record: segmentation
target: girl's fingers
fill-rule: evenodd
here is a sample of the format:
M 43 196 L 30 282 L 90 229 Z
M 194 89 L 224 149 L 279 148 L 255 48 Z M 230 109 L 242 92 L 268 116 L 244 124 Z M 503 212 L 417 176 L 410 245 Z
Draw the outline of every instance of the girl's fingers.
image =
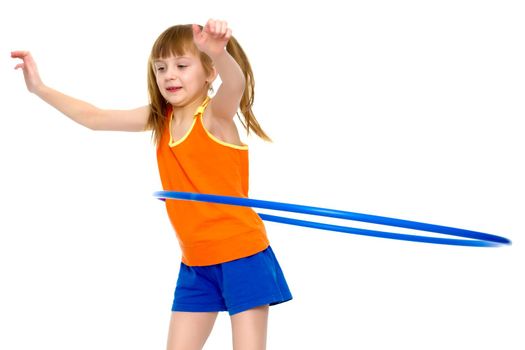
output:
M 213 34 L 214 36 L 218 38 L 222 38 L 226 37 L 229 30 L 228 25 L 226 21 L 216 21 L 215 24 L 215 30 Z
M 219 20 L 209 19 L 201 30 L 196 29 L 197 25 L 193 25 L 193 31 L 195 43 L 198 44 L 199 49 L 203 50 L 207 50 L 206 46 L 210 46 L 211 50 L 217 45 L 219 45 L 225 41 L 228 41 L 232 35 L 232 32 L 228 25 L 226 21 Z
M 221 31 L 222 35 L 226 35 L 229 29 L 228 24 L 225 20 L 224 22 L 223 20 L 222 25 Z
M 204 28 L 204 31 L 216 37 L 222 37 L 226 36 L 229 29 L 226 21 L 224 21 L 209 19 Z
M 200 43 L 202 40 L 203 34 L 205 29 L 196 24 L 193 24 L 193 38 L 196 43 Z
M 199 25 L 195 24 L 193 24 L 192 27 L 194 36 L 196 36 L 200 34 L 201 33 L 201 29 Z
M 205 31 L 208 33 L 213 34 L 213 33 L 215 29 L 215 21 L 213 19 L 209 19 L 205 26 Z
M 16 69 L 20 69 L 25 70 L 26 66 L 26 64 L 34 64 L 31 62 L 33 62 L 30 54 L 29 51 L 24 51 L 21 50 L 17 51 L 12 51 L 11 53 L 11 57 L 13 58 L 17 58 L 23 60 L 14 67 L 15 71 Z
M 19 58 L 23 59 L 25 57 L 29 55 L 29 51 L 22 51 L 18 50 L 20 51 L 12 51 L 11 53 L 11 57 L 14 58 Z

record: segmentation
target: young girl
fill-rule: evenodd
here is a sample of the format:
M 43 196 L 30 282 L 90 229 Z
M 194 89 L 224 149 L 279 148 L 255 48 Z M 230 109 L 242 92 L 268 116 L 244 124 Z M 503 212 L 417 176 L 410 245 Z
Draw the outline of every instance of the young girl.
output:
M 73 120 L 93 130 L 145 131 L 152 130 L 157 147 L 158 168 L 164 189 L 244 197 L 248 197 L 248 147 L 241 142 L 234 120 L 239 108 L 244 118 L 243 124 L 247 131 L 252 130 L 263 139 L 269 139 L 257 122 L 252 111 L 254 82 L 249 62 L 241 47 L 231 35 L 231 30 L 225 21 L 209 20 L 203 28 L 197 25 L 181 25 L 170 27 L 159 36 L 153 46 L 149 60 L 148 85 L 150 104 L 133 110 L 102 110 L 90 104 L 63 94 L 43 84 L 31 54 L 26 51 L 13 51 L 10 56 L 23 60 L 14 69 L 22 68 L 28 90 L 35 94 Z M 228 311 L 231 317 L 234 349 L 265 349 L 269 306 L 287 301 L 292 298 L 283 274 L 269 244 L 263 223 L 251 208 L 173 200 L 166 200 L 166 209 L 177 236 L 182 252 L 182 259 L 175 291 L 166 349 L 202 349 L 211 331 L 219 311 Z M 213 98 L 208 97 L 211 86 L 218 74 L 222 82 Z

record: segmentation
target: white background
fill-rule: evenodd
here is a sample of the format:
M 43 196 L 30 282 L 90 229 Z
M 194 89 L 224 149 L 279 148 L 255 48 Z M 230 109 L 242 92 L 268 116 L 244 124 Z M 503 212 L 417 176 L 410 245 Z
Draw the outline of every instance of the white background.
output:
M 227 19 L 250 58 L 256 78 L 256 116 L 275 142 L 271 144 L 247 137 L 251 150 L 251 197 L 334 208 L 477 230 L 512 238 L 512 247 L 474 248 L 419 244 L 268 224 L 269 236 L 294 295 L 294 301 L 271 308 L 268 349 L 524 349 L 524 169 L 524 95 L 525 91 L 524 12 L 519 1 L 334 1 L 296 2 L 143 1 L 140 6 L 128 1 L 59 2 L 30 0 L 2 2 L 0 14 L 1 173 L 0 184 L 0 349 L 164 349 L 180 252 L 162 204 L 150 195 L 161 188 L 149 133 L 93 132 L 76 124 L 26 91 L 21 72 L 12 70 L 16 62 L 9 57 L 11 49 L 31 49 L 46 84 L 103 108 L 133 108 L 146 104 L 146 61 L 153 41 L 168 25 L 197 22 L 203 24 L 209 17 Z M 231 345 L 229 318 L 221 314 L 205 349 L 227 349 Z

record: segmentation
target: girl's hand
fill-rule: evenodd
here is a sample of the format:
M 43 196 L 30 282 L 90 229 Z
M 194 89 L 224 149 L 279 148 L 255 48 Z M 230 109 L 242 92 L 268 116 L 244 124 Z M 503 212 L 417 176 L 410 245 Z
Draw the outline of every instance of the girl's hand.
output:
M 210 19 L 202 29 L 197 25 L 193 23 L 193 34 L 194 42 L 198 49 L 212 58 L 224 52 L 227 44 L 232 34 L 231 30 L 228 26 L 226 21 L 214 20 Z
M 28 90 L 33 93 L 37 92 L 40 88 L 44 86 L 39 75 L 37 68 L 36 63 L 31 55 L 29 51 L 11 51 L 11 57 L 20 59 L 24 62 L 18 63 L 15 67 L 15 69 L 22 69 L 24 74 L 25 82 Z

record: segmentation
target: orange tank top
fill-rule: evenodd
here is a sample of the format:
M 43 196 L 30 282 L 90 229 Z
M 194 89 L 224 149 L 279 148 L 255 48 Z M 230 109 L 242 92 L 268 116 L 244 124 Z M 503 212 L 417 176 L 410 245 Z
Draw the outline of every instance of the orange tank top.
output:
M 171 110 L 168 110 L 167 116 L 170 120 L 163 133 L 157 149 L 157 160 L 163 190 L 181 191 L 242 197 L 248 197 L 249 177 L 248 147 L 226 143 L 213 136 L 203 125 L 202 116 L 209 101 L 208 97 L 195 113 L 192 126 L 180 140 L 174 141 L 171 136 Z M 182 252 L 182 261 L 189 266 L 206 266 L 226 262 L 255 254 L 267 248 L 269 244 L 264 225 L 261 219 L 251 208 L 238 206 L 179 200 L 166 200 L 165 204 L 170 221 L 176 233 Z

